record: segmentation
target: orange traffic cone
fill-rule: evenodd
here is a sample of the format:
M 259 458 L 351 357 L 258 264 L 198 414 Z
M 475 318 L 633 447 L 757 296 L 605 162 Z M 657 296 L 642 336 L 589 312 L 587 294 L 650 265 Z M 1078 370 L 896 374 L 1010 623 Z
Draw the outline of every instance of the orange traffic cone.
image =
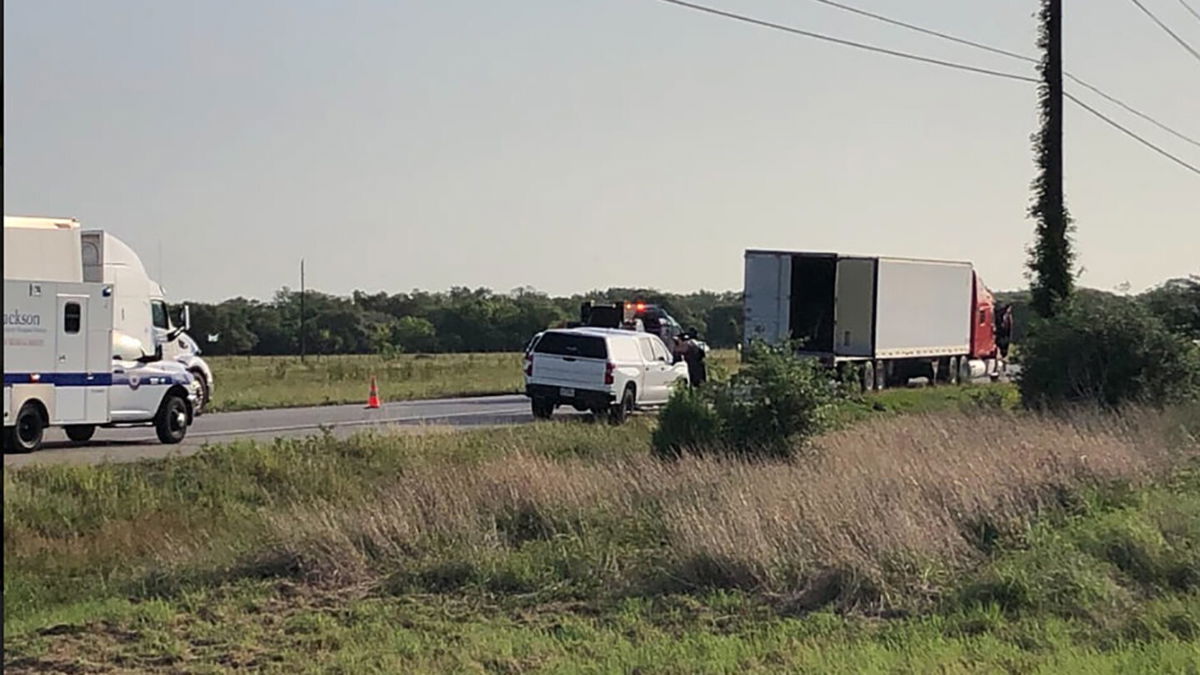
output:
M 377 409 L 381 407 L 380 399 L 378 393 L 376 378 L 372 375 L 370 383 L 370 387 L 368 401 L 366 407 L 368 409 Z

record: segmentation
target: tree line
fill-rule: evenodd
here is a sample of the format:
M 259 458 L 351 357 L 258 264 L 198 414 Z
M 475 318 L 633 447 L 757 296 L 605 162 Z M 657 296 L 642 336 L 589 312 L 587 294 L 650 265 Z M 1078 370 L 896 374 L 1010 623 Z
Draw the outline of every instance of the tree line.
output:
M 357 291 L 347 297 L 312 291 L 304 293 L 304 347 L 311 354 L 423 353 L 519 351 L 536 332 L 577 319 L 584 301 L 607 302 L 637 300 L 663 305 L 685 328 L 697 330 L 713 347 L 728 348 L 738 344 L 741 327 L 741 293 L 704 291 L 678 295 L 649 289 L 617 288 L 556 298 L 526 287 L 503 294 L 484 288 L 457 287 L 445 292 L 368 293 Z M 301 353 L 300 293 L 285 286 L 266 302 L 238 297 L 215 304 L 191 303 L 192 334 L 207 355 L 292 355 Z
M 637 300 L 663 305 L 686 329 L 694 329 L 714 348 L 731 348 L 740 342 L 742 331 L 742 300 L 740 292 L 667 293 L 650 289 L 617 288 L 556 298 L 526 287 L 506 293 L 459 287 L 445 292 L 369 293 L 358 291 L 347 297 L 311 291 L 304 294 L 304 343 L 309 354 L 491 352 L 520 350 L 535 332 L 576 319 L 583 301 L 607 302 Z M 300 293 L 284 287 L 268 301 L 236 298 L 213 304 L 191 303 L 192 333 L 207 355 L 292 355 L 300 353 Z M 1136 297 L 1177 332 L 1200 340 L 1200 275 L 1167 282 Z M 997 293 L 998 301 L 1013 304 L 1016 323 L 1014 340 L 1019 342 L 1033 316 L 1030 291 Z M 1080 289 L 1083 294 L 1111 295 L 1103 291 Z

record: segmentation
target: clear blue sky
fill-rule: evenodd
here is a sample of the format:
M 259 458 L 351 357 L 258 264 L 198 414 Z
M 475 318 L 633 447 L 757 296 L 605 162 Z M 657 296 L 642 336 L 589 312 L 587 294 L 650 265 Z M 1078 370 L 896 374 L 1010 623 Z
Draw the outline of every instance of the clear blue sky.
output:
M 1036 124 L 1033 86 L 928 67 L 777 33 L 645 0 L 236 1 L 12 0 L 4 4 L 4 207 L 7 214 L 71 216 L 112 231 L 136 247 L 155 274 L 163 251 L 163 281 L 174 298 L 266 297 L 283 285 L 297 286 L 298 259 L 307 258 L 309 287 L 335 292 L 486 286 L 503 291 L 526 284 L 556 294 L 622 284 L 680 290 L 741 288 L 743 248 L 770 247 L 973 260 L 993 289 L 1023 286 L 1023 262 L 1034 224 L 1024 217 L 1034 165 L 1028 139 Z M 1085 285 L 1109 289 L 1127 280 L 1136 289 L 1200 270 L 1200 179 L 1071 107 L 1067 119 L 1067 184 Z M 1200 65 L 1125 0 L 1066 2 L 1067 68 L 1194 136 L 1200 136 Z M 863 7 L 1032 55 L 1036 2 L 847 0 Z M 722 7 L 855 39 L 1032 74 L 1032 67 L 882 26 L 806 0 L 705 0 Z M 1200 46 L 1200 24 L 1172 0 L 1146 0 L 1180 33 Z M 1200 151 L 1104 104 L 1105 111 L 1196 164 Z

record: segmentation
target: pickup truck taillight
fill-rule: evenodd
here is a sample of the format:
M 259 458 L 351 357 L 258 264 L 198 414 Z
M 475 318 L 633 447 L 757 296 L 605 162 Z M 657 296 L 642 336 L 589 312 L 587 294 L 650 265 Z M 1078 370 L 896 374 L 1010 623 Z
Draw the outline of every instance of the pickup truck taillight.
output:
M 526 376 L 533 376 L 533 357 L 532 353 L 530 353 L 525 355 L 525 365 L 524 372 Z
M 605 368 L 604 384 L 609 385 L 614 384 L 614 376 L 615 364 L 611 362 L 607 362 Z

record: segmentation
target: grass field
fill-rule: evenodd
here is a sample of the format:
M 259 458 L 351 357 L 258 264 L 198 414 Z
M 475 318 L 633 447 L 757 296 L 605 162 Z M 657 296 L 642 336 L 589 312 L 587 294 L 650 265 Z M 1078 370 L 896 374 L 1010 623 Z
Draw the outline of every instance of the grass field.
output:
M 381 397 L 385 400 L 411 400 L 458 396 L 523 392 L 522 359 L 520 353 L 456 354 L 378 356 L 311 356 L 303 364 L 298 357 L 213 357 L 209 360 L 216 381 L 212 411 L 250 410 L 267 408 L 358 403 L 366 400 L 370 378 L 376 375 Z M 735 350 L 716 351 L 709 359 L 717 368 L 733 368 L 738 358 Z
M 1005 391 L 984 388 L 938 402 L 904 390 L 857 403 L 860 423 L 823 437 L 803 459 L 789 464 L 750 464 L 691 459 L 667 465 L 649 458 L 648 419 L 622 427 L 566 421 L 483 433 L 312 439 L 214 447 L 190 458 L 132 465 L 27 468 L 5 474 L 5 671 L 320 672 L 995 672 L 1195 672 L 1200 663 L 1200 410 L 1130 411 L 1119 417 L 1082 413 L 1070 419 L 1036 417 L 1004 410 Z M 873 415 L 878 409 L 939 411 Z

